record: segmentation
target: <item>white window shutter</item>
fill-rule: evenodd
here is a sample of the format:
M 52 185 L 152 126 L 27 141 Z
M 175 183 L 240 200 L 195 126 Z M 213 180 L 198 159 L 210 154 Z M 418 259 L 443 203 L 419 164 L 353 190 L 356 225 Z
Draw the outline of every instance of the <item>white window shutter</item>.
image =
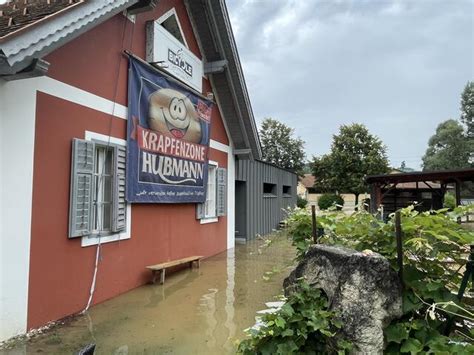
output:
M 95 153 L 95 145 L 93 142 L 79 139 L 73 139 L 72 150 L 71 179 L 69 229 L 69 238 L 79 237 L 90 234 L 91 230 L 91 220 L 93 184 L 93 178 Z
M 122 231 L 126 229 L 126 218 L 127 210 L 125 189 L 126 187 L 126 147 L 122 146 L 114 146 L 114 164 L 115 172 L 114 181 L 113 212 L 113 224 L 112 226 L 113 232 L 118 232 Z
M 217 171 L 217 199 L 216 204 L 217 216 L 225 216 L 227 211 L 227 170 L 224 168 L 218 168 Z

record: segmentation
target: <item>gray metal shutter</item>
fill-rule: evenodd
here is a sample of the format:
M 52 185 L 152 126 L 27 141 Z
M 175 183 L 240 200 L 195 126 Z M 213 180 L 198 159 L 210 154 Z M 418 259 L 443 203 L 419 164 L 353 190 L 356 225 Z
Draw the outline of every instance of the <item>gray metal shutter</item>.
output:
M 69 238 L 79 237 L 90 234 L 91 230 L 92 192 L 93 194 L 93 178 L 95 153 L 95 145 L 93 142 L 79 139 L 73 139 L 72 150 L 71 177 L 70 203 L 69 220 Z
M 126 177 L 125 173 L 126 165 L 126 147 L 122 146 L 114 146 L 114 154 L 115 162 L 114 166 L 115 170 L 113 203 L 114 203 L 113 210 L 113 223 L 112 227 L 114 232 L 122 231 L 126 229 L 126 216 L 127 210 L 125 189 L 126 185 Z
M 227 170 L 224 168 L 217 168 L 217 191 L 216 197 L 217 199 L 216 204 L 217 216 L 225 216 L 227 213 Z

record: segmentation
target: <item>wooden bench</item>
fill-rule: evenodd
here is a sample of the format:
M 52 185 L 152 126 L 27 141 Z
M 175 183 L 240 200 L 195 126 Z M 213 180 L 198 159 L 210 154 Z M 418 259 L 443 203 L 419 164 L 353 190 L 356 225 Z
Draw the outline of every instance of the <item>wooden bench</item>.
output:
M 160 284 L 163 284 L 165 280 L 165 270 L 168 268 L 188 263 L 191 268 L 195 264 L 199 269 L 200 265 L 200 260 L 204 256 L 192 256 L 181 259 L 167 262 L 149 266 L 145 267 L 152 271 L 152 283 L 156 283 L 157 274 L 160 272 Z

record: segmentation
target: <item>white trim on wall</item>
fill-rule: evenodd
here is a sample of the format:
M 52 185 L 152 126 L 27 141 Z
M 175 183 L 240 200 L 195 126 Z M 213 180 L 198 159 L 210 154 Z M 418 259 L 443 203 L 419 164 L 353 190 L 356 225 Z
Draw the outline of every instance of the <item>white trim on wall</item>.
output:
M 118 103 L 99 96 L 73 86 L 48 77 L 40 77 L 31 80 L 36 80 L 36 89 L 47 94 L 96 110 L 107 114 L 111 114 L 116 117 L 124 119 L 127 119 L 127 107 Z
M 0 214 L 0 341 L 25 333 L 27 328 L 28 291 L 29 279 L 32 199 L 35 129 L 36 89 L 37 80 L 27 79 L 9 82 L 0 82 L 0 95 L 1 99 L 0 112 Z M 14 148 L 14 154 L 11 153 Z
M 220 142 L 210 139 L 210 148 L 218 150 L 223 152 L 229 154 L 231 150 L 230 146 L 224 144 Z
M 200 219 L 200 224 L 204 224 L 215 223 L 219 220 L 217 216 L 213 217 L 205 217 Z M 210 165 L 215 166 L 216 170 L 219 166 L 218 162 L 211 160 L 209 160 L 208 163 Z M 214 202 L 217 203 L 217 202 L 218 201 Z
M 229 135 L 228 157 L 227 162 L 227 175 L 228 179 L 227 184 L 227 243 L 227 249 L 235 248 L 235 156 L 233 153 L 233 145 Z

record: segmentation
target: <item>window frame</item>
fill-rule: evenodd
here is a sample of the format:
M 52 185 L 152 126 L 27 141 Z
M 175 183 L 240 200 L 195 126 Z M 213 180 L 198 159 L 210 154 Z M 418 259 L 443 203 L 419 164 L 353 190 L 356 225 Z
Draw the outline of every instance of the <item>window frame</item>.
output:
M 209 160 L 208 163 L 208 178 L 206 190 L 206 201 L 202 204 L 203 206 L 202 207 L 204 212 L 204 216 L 200 219 L 200 224 L 202 224 L 213 223 L 218 222 L 217 207 L 217 170 L 219 166 L 218 162 Z M 214 189 L 214 214 L 213 216 L 209 215 L 207 215 L 206 210 L 208 199 L 208 195 L 209 197 L 208 191 L 210 184 L 209 167 L 213 167 L 214 173 L 214 183 L 213 181 Z
M 183 30 L 178 16 L 175 7 L 173 7 L 157 19 L 154 21 L 160 25 L 169 33 L 175 38 L 182 43 L 185 47 L 189 49 L 189 47 Z M 182 42 L 168 31 L 162 24 L 172 16 L 176 17 L 175 18 L 183 40 L 183 42 Z
M 119 232 L 115 232 L 103 233 L 99 236 L 98 232 L 91 232 L 91 234 L 87 235 L 81 237 L 81 247 L 85 247 L 106 243 L 130 239 L 131 237 L 131 204 L 127 203 L 126 206 L 126 227 L 124 231 Z M 89 131 L 85 131 L 85 140 L 92 141 L 100 146 L 106 146 L 110 144 L 124 146 L 126 147 L 126 140 L 121 139 Z M 110 213 L 113 215 L 113 212 Z
M 104 167 L 104 159 L 107 159 L 108 152 L 112 151 L 110 158 L 110 171 L 109 173 L 97 171 L 94 168 L 93 179 L 93 189 L 92 212 L 92 222 L 91 235 L 101 235 L 101 236 L 113 234 L 112 230 L 113 208 L 113 195 L 114 177 L 113 172 L 115 168 L 114 163 L 114 157 L 113 146 L 111 146 L 106 143 L 94 139 L 95 147 L 94 154 L 100 159 L 96 159 L 96 166 L 100 169 Z M 108 220 L 109 228 L 100 230 L 95 228 L 98 219 L 103 217 L 104 211 L 104 204 L 108 204 L 110 210 L 108 214 L 109 222 Z M 111 177 L 110 186 L 110 201 L 103 202 L 105 192 L 105 180 L 100 180 L 107 177 Z M 99 182 L 101 182 L 101 186 L 99 186 Z M 97 196 L 99 198 L 95 200 Z M 105 217 L 103 223 L 105 222 Z
M 292 196 L 292 186 L 290 185 L 282 185 L 282 196 L 285 198 L 291 198 Z M 285 191 L 286 190 L 288 191 Z
M 262 187 L 262 193 L 264 198 L 276 198 L 278 193 L 277 188 L 277 184 L 268 182 L 263 182 Z M 269 192 L 265 192 L 265 185 L 271 185 L 272 187 L 272 192 L 268 193 Z

